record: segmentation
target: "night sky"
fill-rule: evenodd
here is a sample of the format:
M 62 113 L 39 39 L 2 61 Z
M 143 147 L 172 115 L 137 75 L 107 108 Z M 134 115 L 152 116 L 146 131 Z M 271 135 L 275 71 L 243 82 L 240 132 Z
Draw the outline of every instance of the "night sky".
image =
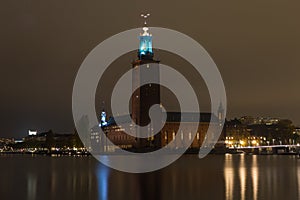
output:
M 141 26 L 142 22 L 139 16 L 141 12 L 151 12 L 149 25 L 153 26 L 170 28 L 187 34 L 204 46 L 216 63 L 223 77 L 228 99 L 228 117 L 232 118 L 246 115 L 259 116 L 269 116 L 292 119 L 296 125 L 300 125 L 300 94 L 299 90 L 300 82 L 300 28 L 299 24 L 300 14 L 300 1 L 259 0 L 246 2 L 241 0 L 229 1 L 186 1 L 176 0 L 160 1 L 156 0 L 148 1 L 64 1 L 2 0 L 0 8 L 1 17 L 0 22 L 1 29 L 0 34 L 0 66 L 1 116 L 0 137 L 22 137 L 26 135 L 28 129 L 36 129 L 41 132 L 50 129 L 59 132 L 68 132 L 73 131 L 74 127 L 71 108 L 72 102 L 72 88 L 77 71 L 87 54 L 98 44 L 110 36 L 125 30 Z

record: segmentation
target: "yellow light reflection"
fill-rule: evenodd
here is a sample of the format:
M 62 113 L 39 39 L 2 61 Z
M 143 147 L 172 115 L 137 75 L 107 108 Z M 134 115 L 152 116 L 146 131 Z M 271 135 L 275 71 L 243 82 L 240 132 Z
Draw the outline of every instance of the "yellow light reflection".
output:
M 240 159 L 239 174 L 240 180 L 241 196 L 241 200 L 245 200 L 246 188 L 246 180 L 247 176 L 245 164 L 245 155 L 243 154 L 242 153 Z
M 297 178 L 298 192 L 299 197 L 300 195 L 300 167 L 298 164 L 297 171 Z
M 255 155 L 253 155 L 252 167 L 251 172 L 252 179 L 253 193 L 253 200 L 257 200 L 258 192 L 258 178 L 259 174 L 257 164 L 257 156 Z
M 226 200 L 230 200 L 233 199 L 234 175 L 234 170 L 232 160 L 232 155 L 230 154 L 226 154 L 225 159 L 224 177 L 225 179 L 225 192 Z

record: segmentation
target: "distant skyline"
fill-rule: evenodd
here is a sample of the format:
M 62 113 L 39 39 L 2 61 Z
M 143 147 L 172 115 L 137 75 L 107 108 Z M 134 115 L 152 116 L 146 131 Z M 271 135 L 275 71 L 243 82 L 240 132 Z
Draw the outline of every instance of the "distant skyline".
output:
M 299 90 L 300 82 L 300 41 L 299 12 L 300 2 L 288 2 L 271 0 L 244 2 L 236 0 L 223 2 L 193 1 L 189 3 L 177 0 L 169 1 L 162 1 L 154 0 L 147 3 L 147 11 L 141 1 L 130 1 L 88 2 L 70 2 L 66 1 L 52 2 L 36 2 L 30 1 L 16 2 L 10 1 L 2 2 L 1 10 L 0 55 L 0 66 L 1 116 L 0 137 L 21 137 L 26 135 L 28 129 L 36 129 L 40 131 L 46 131 L 52 129 L 57 132 L 69 132 L 74 130 L 72 114 L 72 88 L 77 71 L 86 55 L 97 45 L 110 36 L 125 30 L 141 26 L 142 22 L 139 16 L 142 12 L 150 12 L 149 26 L 165 27 L 185 33 L 199 42 L 209 53 L 217 65 L 222 75 L 226 89 L 228 105 L 227 119 L 246 115 L 284 118 L 291 119 L 295 125 L 300 125 L 300 94 Z M 119 60 L 127 62 L 129 68 L 134 54 Z M 163 52 L 158 56 L 164 62 L 171 57 Z M 179 65 L 175 68 L 183 70 L 186 65 Z M 209 106 L 204 101 L 203 106 L 205 111 Z M 104 94 L 98 94 L 100 101 Z M 168 63 L 176 65 L 175 60 Z M 155 44 L 155 35 L 152 40 Z

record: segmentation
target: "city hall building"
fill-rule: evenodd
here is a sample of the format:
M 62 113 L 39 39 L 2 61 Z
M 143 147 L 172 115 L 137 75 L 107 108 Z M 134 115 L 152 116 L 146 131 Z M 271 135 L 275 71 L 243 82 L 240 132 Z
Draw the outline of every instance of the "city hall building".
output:
M 112 117 L 106 121 L 106 117 L 105 112 L 102 112 L 100 126 L 91 130 L 91 145 L 94 151 L 107 151 L 111 152 L 116 151 L 116 144 L 119 148 L 137 151 L 151 149 L 155 150 L 167 145 L 173 140 L 172 145 L 168 145 L 170 149 L 175 149 L 184 148 L 184 144 L 188 142 L 191 144 L 190 148 L 199 149 L 206 137 L 209 125 L 219 127 L 224 115 L 222 105 L 220 105 L 218 112 L 218 116 L 216 116 L 211 113 L 199 113 L 187 112 L 183 113 L 177 112 L 166 112 L 166 121 L 159 133 L 155 134 L 147 138 L 140 138 L 137 132 L 135 136 L 127 134 L 126 135 L 124 127 L 132 127 L 132 132 L 137 125 L 142 126 L 148 126 L 149 135 L 154 128 L 149 125 L 150 120 L 148 112 L 151 106 L 156 104 L 161 105 L 160 92 L 160 84 L 150 84 L 145 84 L 133 91 L 131 102 L 131 112 L 130 116 L 118 116 L 114 118 Z M 154 59 L 154 55 L 152 47 L 152 36 L 149 32 L 149 28 L 147 27 L 146 21 L 138 40 L 140 41 L 137 59 L 132 64 L 132 86 L 138 86 L 146 79 L 150 82 L 158 83 L 160 78 L 159 61 Z M 99 132 L 99 127 L 106 133 L 104 139 Z M 108 145 L 107 140 L 109 140 L 115 145 Z M 184 127 L 183 129 L 179 129 L 181 123 Z M 195 137 L 192 136 L 196 129 Z M 220 139 L 224 138 L 222 133 Z M 143 64 L 147 68 L 141 67 Z M 180 134 L 179 136 L 175 134 Z

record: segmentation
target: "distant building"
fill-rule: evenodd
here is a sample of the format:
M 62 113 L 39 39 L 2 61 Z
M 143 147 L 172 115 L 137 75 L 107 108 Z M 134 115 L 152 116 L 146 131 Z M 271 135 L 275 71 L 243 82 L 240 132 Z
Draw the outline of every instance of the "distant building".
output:
M 294 131 L 293 133 L 299 136 L 300 136 L 300 127 L 296 127 L 295 126 Z
M 227 147 L 249 146 L 268 145 L 274 145 L 297 144 L 300 142 L 300 129 L 293 126 L 292 121 L 286 119 L 282 119 L 270 117 L 266 118 L 267 117 L 252 117 L 249 116 L 245 117 L 241 117 L 240 119 L 236 119 L 230 120 L 225 122 L 226 132 L 226 136 L 225 140 Z
M 245 118 L 244 118 L 239 119 L 241 120 L 237 119 L 230 120 L 225 123 L 226 130 L 226 134 L 225 141 L 227 147 L 237 147 L 254 146 L 263 145 L 267 144 L 266 137 L 262 135 L 259 135 L 253 134 L 252 130 L 251 125 L 247 125 L 248 123 L 245 123 Z M 254 125 L 252 124 L 254 123 L 249 123 L 250 124 Z
M 31 136 L 36 136 L 37 135 L 37 131 L 35 130 L 28 130 L 28 135 Z
M 250 116 L 244 116 L 239 119 L 241 122 L 242 123 L 248 125 L 256 124 L 260 124 L 271 125 L 279 123 L 280 119 L 279 118 L 267 117 L 255 117 L 257 118 Z

